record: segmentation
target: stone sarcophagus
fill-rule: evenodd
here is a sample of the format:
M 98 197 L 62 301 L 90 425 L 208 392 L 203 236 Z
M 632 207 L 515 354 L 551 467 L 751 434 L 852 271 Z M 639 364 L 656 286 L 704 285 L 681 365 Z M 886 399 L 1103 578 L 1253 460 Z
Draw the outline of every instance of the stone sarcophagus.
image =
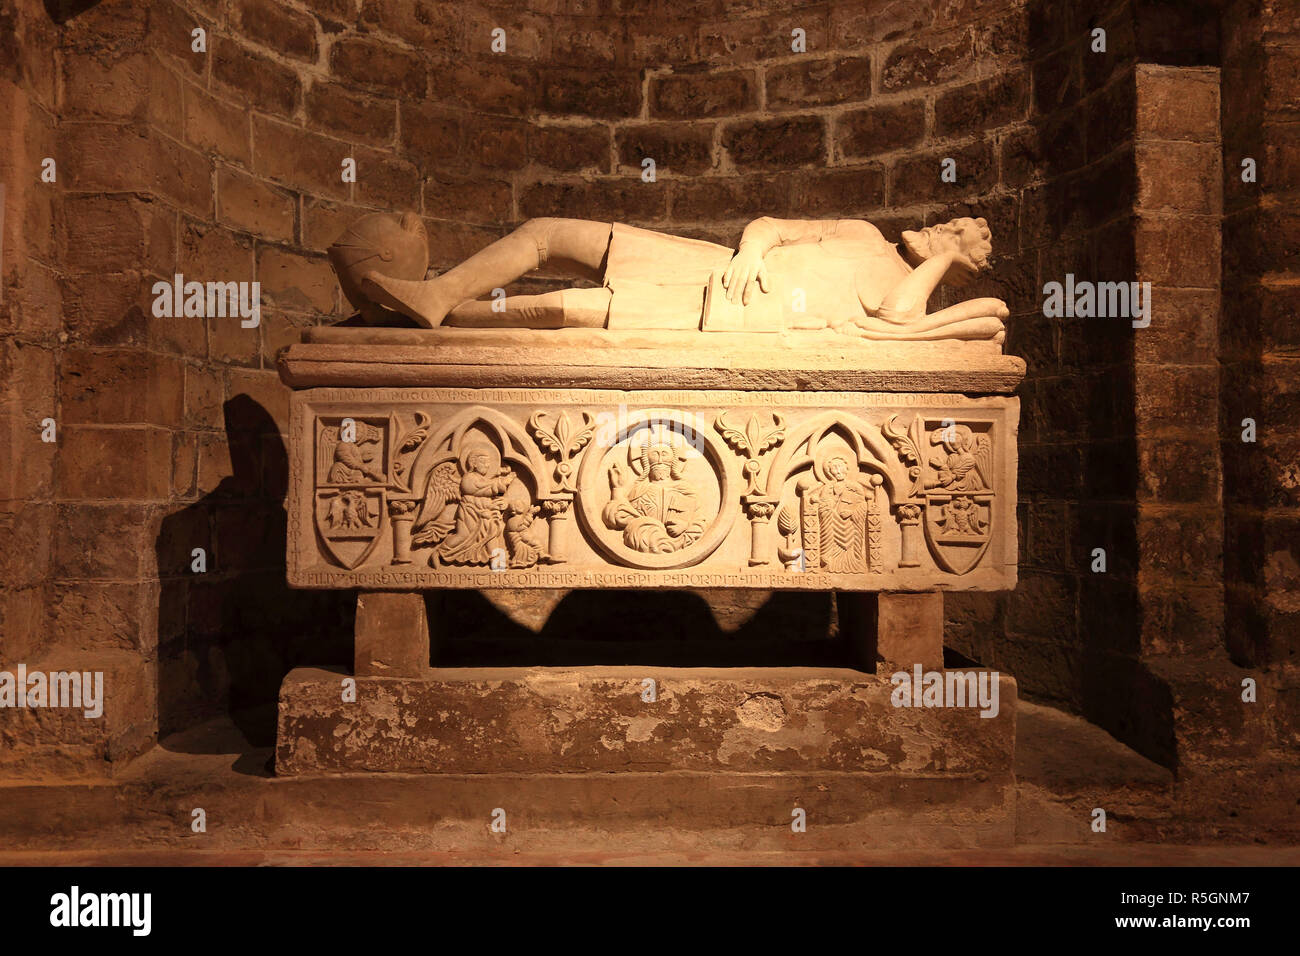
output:
M 358 589 L 353 698 L 340 697 L 335 672 L 295 671 L 282 685 L 277 767 L 284 774 L 368 771 L 476 773 L 496 767 L 551 773 L 695 769 L 883 773 L 901 786 L 920 772 L 971 776 L 947 756 L 954 747 L 998 741 L 982 766 L 1002 799 L 1010 791 L 1014 682 L 985 674 L 1004 702 L 983 715 L 894 712 L 888 666 L 943 668 L 943 591 L 1011 589 L 1016 582 L 1016 434 L 1023 361 L 1002 354 L 1004 303 L 985 297 L 925 312 L 937 283 L 962 283 L 987 266 L 991 240 L 984 220 L 961 219 L 903 235 L 907 257 L 866 222 L 754 220 L 736 249 L 611 223 L 534 219 L 442 275 L 432 277 L 419 217 L 368 216 L 329 250 L 344 291 L 367 326 L 414 320 L 421 328 L 351 326 L 313 329 L 279 356 L 280 377 L 292 389 L 287 574 L 295 587 Z M 442 589 L 652 589 L 832 591 L 850 667 L 710 670 L 656 666 L 639 678 L 620 669 L 437 668 L 425 593 Z M 603 285 L 507 298 L 501 287 L 549 260 Z M 643 677 L 665 693 L 644 697 Z
M 1016 571 L 1015 473 L 1018 400 L 1006 393 L 1019 377 L 1022 364 L 980 344 L 886 346 L 835 357 L 788 342 L 785 348 L 742 347 L 728 356 L 723 341 L 695 351 L 621 342 L 602 331 L 576 331 L 573 343 L 556 343 L 557 333 L 424 330 L 371 332 L 368 345 L 347 344 L 354 329 L 317 330 L 282 359 L 284 378 L 298 389 L 292 399 L 288 574 L 295 587 L 365 589 L 683 587 L 867 591 L 1000 590 L 1014 587 Z

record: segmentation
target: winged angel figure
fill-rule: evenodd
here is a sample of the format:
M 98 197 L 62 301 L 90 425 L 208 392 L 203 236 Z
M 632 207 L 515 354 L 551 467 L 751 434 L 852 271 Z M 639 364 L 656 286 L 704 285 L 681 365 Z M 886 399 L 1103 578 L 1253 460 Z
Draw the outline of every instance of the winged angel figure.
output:
M 532 567 L 546 555 L 531 533 L 539 510 L 511 468 L 502 466 L 498 449 L 488 444 L 471 444 L 454 460 L 444 461 L 433 468 L 413 531 L 412 547 L 433 547 L 429 564 L 489 565 L 495 569 Z
M 937 481 L 927 483 L 927 487 L 949 492 L 976 492 L 992 490 L 992 446 L 988 435 L 974 433 L 968 425 L 951 425 L 934 432 L 931 437 L 931 444 L 941 445 L 947 455 L 934 457 L 930 463 L 937 471 Z

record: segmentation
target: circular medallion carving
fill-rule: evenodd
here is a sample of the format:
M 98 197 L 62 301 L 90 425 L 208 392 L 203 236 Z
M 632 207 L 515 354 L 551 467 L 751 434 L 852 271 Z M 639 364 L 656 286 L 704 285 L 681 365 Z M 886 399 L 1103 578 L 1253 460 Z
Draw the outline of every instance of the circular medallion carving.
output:
M 726 466 L 731 456 L 723 442 L 698 416 L 678 410 L 648 409 L 630 414 L 604 444 L 600 434 L 584 455 L 576 477 L 578 510 L 585 534 L 596 549 L 617 564 L 651 570 L 668 570 L 693 566 L 710 556 L 728 535 L 740 507 L 735 484 Z

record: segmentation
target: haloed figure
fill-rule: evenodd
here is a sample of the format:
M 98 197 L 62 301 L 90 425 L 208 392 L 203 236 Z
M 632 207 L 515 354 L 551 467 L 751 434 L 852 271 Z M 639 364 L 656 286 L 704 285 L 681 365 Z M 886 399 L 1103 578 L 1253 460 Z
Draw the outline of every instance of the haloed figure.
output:
M 860 220 L 784 220 L 762 217 L 745 227 L 738 249 L 615 223 L 559 218 L 533 219 L 440 276 L 423 278 L 428 259 L 423 228 L 417 217 L 408 214 L 384 227 L 362 219 L 330 252 L 348 297 L 371 323 L 383 320 L 380 305 L 408 316 L 423 325 L 531 328 L 699 329 L 710 277 L 719 277 L 726 300 L 748 317 L 752 311 L 779 317 L 783 329 L 832 329 L 845 334 L 881 340 L 960 339 L 1002 340 L 1006 304 L 994 298 L 971 299 L 927 315 L 926 301 L 941 282 L 962 286 L 988 265 L 992 239 L 985 219 L 963 218 L 903 234 L 903 253 L 871 224 Z M 503 308 L 481 298 L 542 267 L 601 285 L 510 297 Z M 391 243 L 375 251 L 365 232 L 384 234 Z

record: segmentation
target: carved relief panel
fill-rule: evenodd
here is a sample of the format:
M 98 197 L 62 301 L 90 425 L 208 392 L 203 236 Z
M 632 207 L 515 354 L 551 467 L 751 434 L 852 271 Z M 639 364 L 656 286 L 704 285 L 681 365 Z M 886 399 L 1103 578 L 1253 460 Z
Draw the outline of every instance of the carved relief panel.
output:
M 900 519 L 904 538 L 914 538 L 921 527 L 933 559 L 942 570 L 963 575 L 978 565 L 994 538 L 995 506 L 997 477 L 991 422 L 928 417 L 917 414 L 905 431 L 891 418 L 883 430 L 908 465 L 911 483 Z M 909 540 L 908 557 L 914 557 L 920 546 Z
M 355 388 L 305 390 L 292 397 L 289 582 L 303 587 L 732 587 L 879 590 L 921 588 L 1005 589 L 1014 585 L 1016 554 L 1014 504 L 1016 398 L 884 393 Z

